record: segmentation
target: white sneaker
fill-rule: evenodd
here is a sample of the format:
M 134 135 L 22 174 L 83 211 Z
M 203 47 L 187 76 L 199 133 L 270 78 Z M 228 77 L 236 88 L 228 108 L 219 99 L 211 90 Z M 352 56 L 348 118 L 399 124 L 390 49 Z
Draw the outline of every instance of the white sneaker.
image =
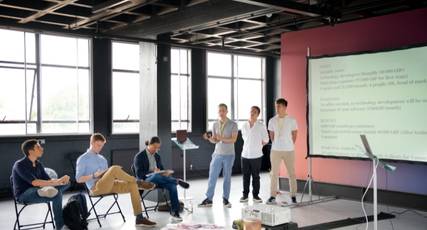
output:
M 45 186 L 47 187 L 43 187 L 37 190 L 38 195 L 41 197 L 51 198 L 55 197 L 58 193 L 58 191 L 55 187 L 51 186 Z
M 173 215 L 172 213 L 170 218 L 172 223 L 178 223 L 183 221 L 182 217 L 180 217 L 179 213 L 174 213 Z

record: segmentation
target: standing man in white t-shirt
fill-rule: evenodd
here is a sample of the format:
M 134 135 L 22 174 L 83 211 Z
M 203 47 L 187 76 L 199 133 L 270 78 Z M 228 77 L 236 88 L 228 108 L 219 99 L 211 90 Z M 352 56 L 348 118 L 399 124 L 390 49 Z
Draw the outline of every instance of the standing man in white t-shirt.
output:
M 296 197 L 297 187 L 295 171 L 295 155 L 294 146 L 297 136 L 297 124 L 296 119 L 288 115 L 286 111 L 288 103 L 283 97 L 276 100 L 276 111 L 277 115 L 270 119 L 268 124 L 268 128 L 272 142 L 270 158 L 271 162 L 271 187 L 270 189 L 271 195 L 266 204 L 276 204 L 276 197 L 278 189 L 278 178 L 281 162 L 284 161 L 288 173 L 289 179 L 291 198 L 293 203 L 296 203 Z
M 261 168 L 263 154 L 262 150 L 263 146 L 269 142 L 269 138 L 267 130 L 265 125 L 261 122 L 257 120 L 260 113 L 260 108 L 257 106 L 252 106 L 250 112 L 250 117 L 248 121 L 244 123 L 241 129 L 242 137 L 244 141 L 242 152 L 242 156 L 241 160 L 243 179 L 243 195 L 239 202 L 247 202 L 248 198 L 250 183 L 251 175 L 252 177 L 252 191 L 253 201 L 256 203 L 261 203 L 262 199 L 259 197 L 260 183 L 260 177 L 259 175 Z

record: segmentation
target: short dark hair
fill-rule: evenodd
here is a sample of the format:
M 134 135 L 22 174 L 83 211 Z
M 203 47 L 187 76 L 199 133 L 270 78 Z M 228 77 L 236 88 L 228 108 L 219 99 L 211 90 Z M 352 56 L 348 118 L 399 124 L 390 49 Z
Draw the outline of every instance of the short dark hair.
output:
M 228 108 L 226 104 L 225 103 L 221 103 L 217 106 L 220 107 L 224 107 L 227 111 L 228 109 Z
M 284 99 L 284 98 L 280 98 L 276 100 L 276 104 L 280 104 L 285 106 L 286 108 L 288 104 L 287 100 Z
M 260 108 L 257 106 L 253 106 L 250 108 L 257 110 L 257 113 L 260 114 Z
M 25 141 L 24 141 L 21 146 L 21 149 L 24 155 L 27 156 L 29 155 L 29 151 L 34 149 L 34 148 L 39 142 L 38 140 L 34 139 L 29 139 Z
M 95 133 L 91 135 L 90 140 L 91 142 L 98 141 L 106 142 L 106 138 L 100 133 Z
M 145 144 L 146 146 L 158 143 L 159 145 L 160 143 L 160 138 L 158 136 L 154 136 L 149 140 L 145 141 Z

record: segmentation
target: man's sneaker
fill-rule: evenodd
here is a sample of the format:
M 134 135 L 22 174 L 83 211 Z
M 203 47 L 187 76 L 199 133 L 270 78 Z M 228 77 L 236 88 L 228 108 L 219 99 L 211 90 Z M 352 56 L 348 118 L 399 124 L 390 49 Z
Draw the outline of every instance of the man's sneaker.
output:
M 248 201 L 248 196 L 247 195 L 243 195 L 240 199 L 240 202 L 243 203 L 249 202 Z
M 229 203 L 228 199 L 223 198 L 223 203 L 224 207 L 226 207 L 231 208 L 232 206 L 230 202 Z
M 179 184 L 182 188 L 187 189 L 190 187 L 189 183 L 181 179 L 178 179 L 178 186 Z
M 47 187 L 43 187 L 37 190 L 38 195 L 41 197 L 51 198 L 55 197 L 58 193 L 58 191 L 55 187 L 51 186 L 45 186 Z
M 148 219 L 141 216 L 137 216 L 136 221 L 135 219 L 135 224 L 136 226 L 151 227 L 155 227 L 156 225 L 156 223 L 149 220 Z
M 137 180 L 137 184 L 139 189 L 142 190 L 152 190 L 157 186 L 154 183 L 148 182 L 141 180 Z
M 297 203 L 296 197 L 294 196 L 292 196 L 291 199 L 292 199 L 292 203 Z
M 276 199 L 275 197 L 271 197 L 267 200 L 266 204 L 271 205 L 276 205 L 277 204 Z
M 212 201 L 207 198 L 203 201 L 201 201 L 203 202 L 199 204 L 198 207 L 212 207 Z
M 253 199 L 254 203 L 262 203 L 263 202 L 261 198 L 258 196 L 253 196 Z
M 171 214 L 171 222 L 174 223 L 182 222 L 183 219 L 180 217 L 179 212 L 173 212 L 175 213 Z

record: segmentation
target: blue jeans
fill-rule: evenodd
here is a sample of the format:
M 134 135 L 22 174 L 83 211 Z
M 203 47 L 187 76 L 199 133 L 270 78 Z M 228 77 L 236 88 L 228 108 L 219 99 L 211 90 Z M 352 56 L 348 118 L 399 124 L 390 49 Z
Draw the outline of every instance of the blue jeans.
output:
M 58 186 L 54 187 L 58 190 L 58 192 L 56 196 L 52 198 L 40 197 L 36 191 L 40 188 L 38 187 L 32 187 L 28 189 L 17 198 L 18 202 L 27 204 L 31 204 L 48 202 L 52 202 L 52 206 L 53 210 L 54 218 L 56 229 L 60 229 L 64 226 L 64 222 L 62 212 L 62 202 L 63 192 L 69 188 L 71 184 L 67 184 L 67 185 Z
M 235 156 L 234 154 L 224 155 L 217 154 L 213 154 L 210 164 L 209 172 L 208 189 L 206 193 L 207 198 L 212 201 L 214 195 L 216 183 L 222 169 L 224 178 L 223 185 L 223 198 L 229 199 L 231 183 L 231 179 L 232 169 L 234 162 Z
M 145 182 L 146 181 L 154 183 L 159 188 L 163 188 L 167 190 L 168 190 L 171 202 L 171 211 L 172 213 L 177 212 L 179 212 L 180 206 L 178 198 L 177 185 L 177 179 L 173 177 L 169 176 L 163 176 L 159 174 L 155 174 L 146 178 Z

